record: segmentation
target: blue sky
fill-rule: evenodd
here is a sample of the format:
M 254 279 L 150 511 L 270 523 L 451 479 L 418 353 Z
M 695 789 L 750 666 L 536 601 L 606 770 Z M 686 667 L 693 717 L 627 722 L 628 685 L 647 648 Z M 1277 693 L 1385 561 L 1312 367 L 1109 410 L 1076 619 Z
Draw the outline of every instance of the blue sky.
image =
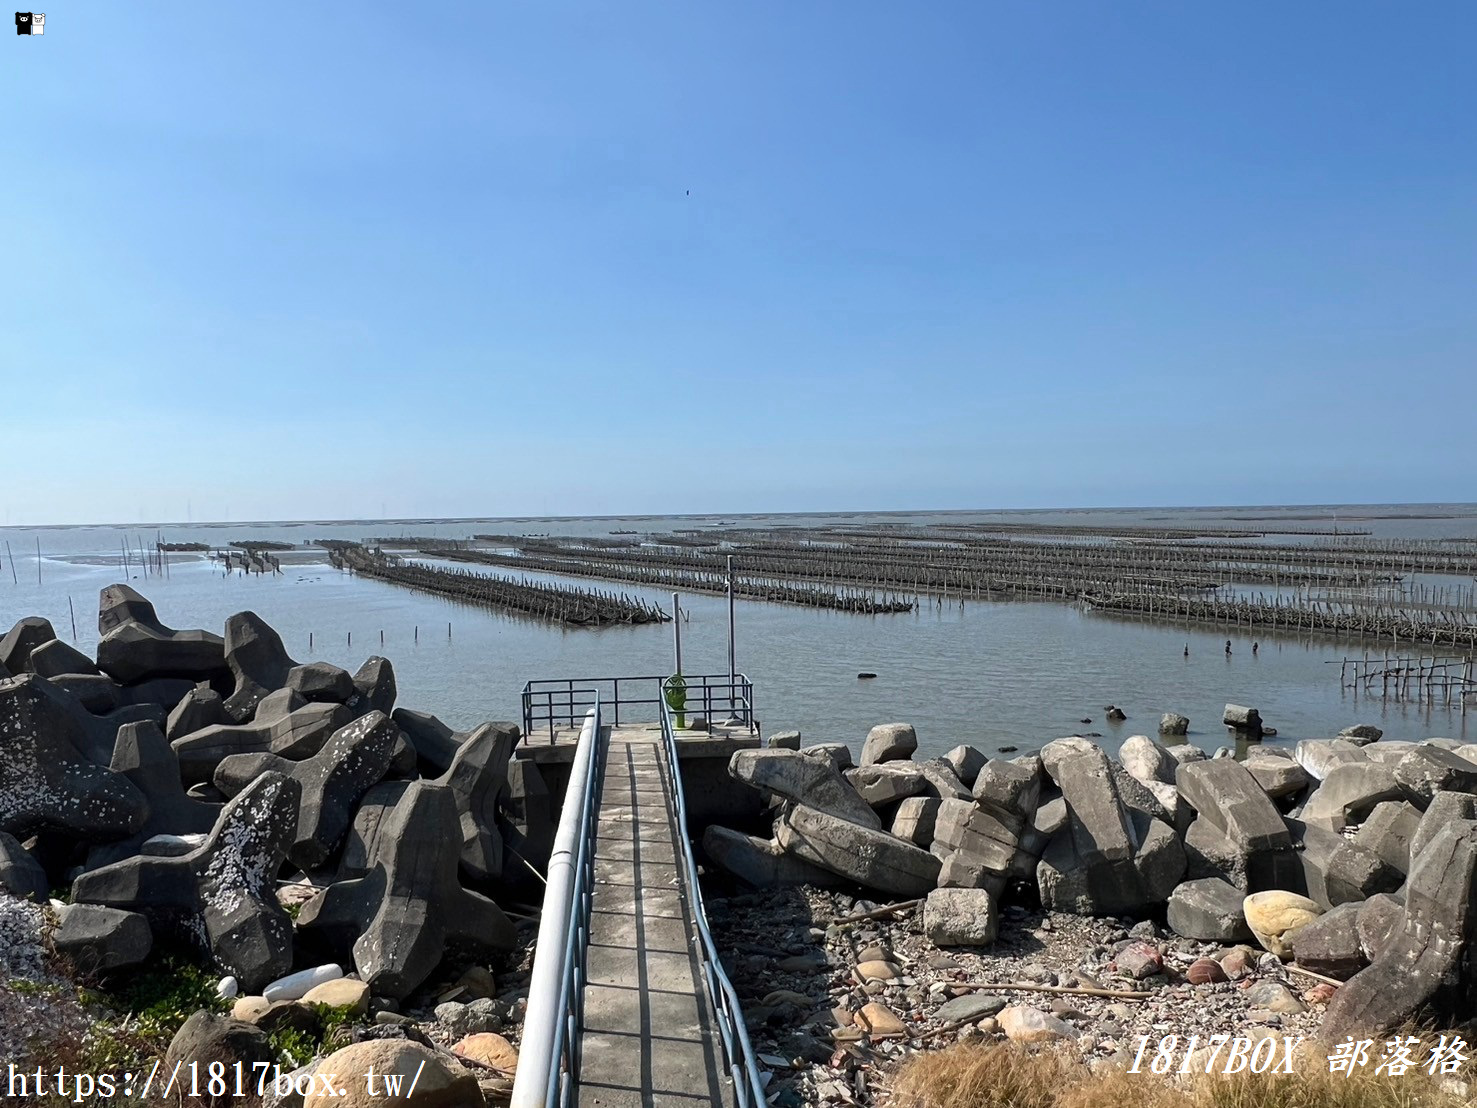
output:
M 1269 3 L 691 3 L 185 4 L 52 3 L 44 37 L 0 41 L 0 197 L 8 214 L 0 240 L 0 523 L 194 519 L 1472 500 L 1477 329 L 1477 68 L 1470 63 L 1477 11 L 1471 4 Z

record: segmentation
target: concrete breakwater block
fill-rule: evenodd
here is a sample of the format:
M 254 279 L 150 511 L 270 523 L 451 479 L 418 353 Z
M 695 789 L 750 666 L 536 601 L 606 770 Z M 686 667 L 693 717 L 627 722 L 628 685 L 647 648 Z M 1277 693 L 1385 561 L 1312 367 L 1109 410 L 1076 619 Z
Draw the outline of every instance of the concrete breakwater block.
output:
M 179 858 L 140 855 L 80 875 L 73 886 L 74 901 L 136 911 L 147 917 L 156 934 L 184 943 L 238 978 L 247 990 L 254 990 L 290 970 L 293 956 L 293 923 L 276 899 L 274 882 L 294 836 L 300 789 L 296 782 L 280 774 L 266 773 L 224 807 L 205 845 Z
M 97 665 L 106 674 L 125 686 L 152 677 L 174 676 L 207 681 L 226 671 L 223 637 L 203 630 L 174 630 L 160 622 L 151 603 L 126 584 L 114 584 L 103 589 L 100 595 L 98 629 L 102 636 L 97 649 Z
M 363 877 L 330 885 L 302 908 L 297 922 L 304 931 L 314 933 L 351 962 L 375 995 L 401 1000 L 421 985 L 437 967 L 449 945 L 483 958 L 514 947 L 517 931 L 494 902 L 461 886 L 457 877 L 461 839 L 455 795 L 448 786 L 420 781 L 411 783 L 383 823 L 370 869 Z
M 904 897 L 924 896 L 936 886 L 942 862 L 932 854 L 885 832 L 860 825 L 803 805 L 787 804 L 776 826 L 776 838 L 784 849 L 812 863 L 874 889 Z

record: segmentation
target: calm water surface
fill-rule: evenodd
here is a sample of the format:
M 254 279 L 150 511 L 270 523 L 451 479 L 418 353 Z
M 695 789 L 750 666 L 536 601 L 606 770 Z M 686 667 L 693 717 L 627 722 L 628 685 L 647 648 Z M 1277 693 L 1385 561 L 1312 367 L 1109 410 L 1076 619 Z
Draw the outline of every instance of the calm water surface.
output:
M 1061 735 L 1097 731 L 1110 749 L 1129 734 L 1154 733 L 1160 713 L 1177 710 L 1191 717 L 1191 740 L 1212 749 L 1228 740 L 1219 718 L 1227 701 L 1257 705 L 1281 743 L 1328 735 L 1353 722 L 1376 722 L 1390 738 L 1477 737 L 1477 712 L 1355 699 L 1339 690 L 1339 659 L 1384 645 L 1216 629 L 1162 626 L 1040 602 L 970 602 L 875 618 L 740 600 L 737 606 L 738 666 L 755 681 L 757 709 L 765 730 L 799 727 L 809 741 L 860 741 L 871 724 L 898 719 L 915 724 L 924 753 L 941 753 L 956 744 L 1033 746 Z M 519 691 L 528 678 L 662 673 L 672 665 L 672 625 L 568 631 L 349 576 L 330 568 L 322 551 L 309 549 L 285 555 L 282 576 L 229 576 L 199 555 L 172 554 L 169 575 L 144 577 L 134 561 L 130 582 L 153 601 L 166 624 L 219 630 L 230 613 L 252 609 L 277 628 L 293 657 L 356 667 L 370 654 L 383 653 L 395 663 L 402 705 L 433 711 L 455 726 L 519 717 Z M 95 647 L 97 590 L 122 578 L 121 543 L 152 545 L 157 530 L 169 541 L 201 541 L 217 547 L 242 538 L 271 538 L 289 542 L 406 534 L 462 538 L 476 532 L 604 535 L 613 529 L 660 530 L 734 523 L 1026 521 L 1096 525 L 1323 526 L 1360 527 L 1380 537 L 1477 537 L 1477 506 L 1317 508 L 866 514 L 818 517 L 629 517 L 582 520 L 419 521 L 0 529 L 10 548 L 0 569 L 0 623 L 37 613 L 50 619 L 61 637 L 91 653 Z M 683 651 L 688 673 L 726 669 L 726 603 L 721 597 L 684 596 Z M 670 609 L 669 594 L 617 584 L 603 587 L 649 597 Z M 1129 720 L 1116 726 L 1103 718 L 1107 704 L 1121 706 Z M 858 671 L 876 671 L 878 679 L 860 682 Z M 37 583 L 36 539 L 42 550 Z

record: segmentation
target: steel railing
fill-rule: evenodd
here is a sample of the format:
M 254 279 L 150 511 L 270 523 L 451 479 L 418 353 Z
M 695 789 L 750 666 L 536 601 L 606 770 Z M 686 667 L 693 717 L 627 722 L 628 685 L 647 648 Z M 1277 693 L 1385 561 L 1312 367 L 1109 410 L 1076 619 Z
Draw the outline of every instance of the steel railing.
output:
M 574 726 L 598 698 L 608 724 L 620 726 L 624 708 L 628 719 L 652 720 L 664 699 L 668 675 L 528 680 L 522 691 L 523 730 L 526 742 L 538 731 L 545 731 L 551 744 L 559 726 Z M 731 678 L 728 674 L 682 675 L 686 685 L 686 703 L 682 710 L 688 714 L 701 714 L 710 721 L 721 713 L 753 731 L 759 726 L 754 714 L 753 684 L 745 674 L 736 674 Z M 639 715 L 632 715 L 635 708 L 644 709 Z
M 673 713 L 666 700 L 662 698 L 661 717 L 663 744 L 672 789 L 676 838 L 679 843 L 706 989 L 716 1015 L 725 1059 L 733 1085 L 738 1108 L 763 1108 L 767 1103 L 765 1087 L 736 992 L 724 969 L 709 929 L 694 855 L 687 828 L 685 792 L 682 782 Z M 690 691 L 692 678 L 684 677 Z
M 591 693 L 592 702 L 585 714 L 550 860 L 520 1049 L 520 1059 L 511 1096 L 512 1108 L 545 1108 L 576 1103 L 579 1077 L 584 993 L 593 891 L 594 839 L 607 744 L 602 733 L 601 702 L 598 690 L 579 690 Z

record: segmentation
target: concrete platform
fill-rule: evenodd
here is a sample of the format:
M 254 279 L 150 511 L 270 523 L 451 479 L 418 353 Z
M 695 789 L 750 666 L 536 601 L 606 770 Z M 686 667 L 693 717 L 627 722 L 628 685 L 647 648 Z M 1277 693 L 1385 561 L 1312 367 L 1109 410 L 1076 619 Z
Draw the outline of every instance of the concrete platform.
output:
M 680 860 L 671 784 L 662 754 L 660 731 L 639 726 L 616 729 L 610 735 L 595 845 L 595 874 L 578 1103 L 609 1108 L 660 1105 L 731 1105 L 735 1102 L 715 1018 L 704 986 L 693 917 Z

